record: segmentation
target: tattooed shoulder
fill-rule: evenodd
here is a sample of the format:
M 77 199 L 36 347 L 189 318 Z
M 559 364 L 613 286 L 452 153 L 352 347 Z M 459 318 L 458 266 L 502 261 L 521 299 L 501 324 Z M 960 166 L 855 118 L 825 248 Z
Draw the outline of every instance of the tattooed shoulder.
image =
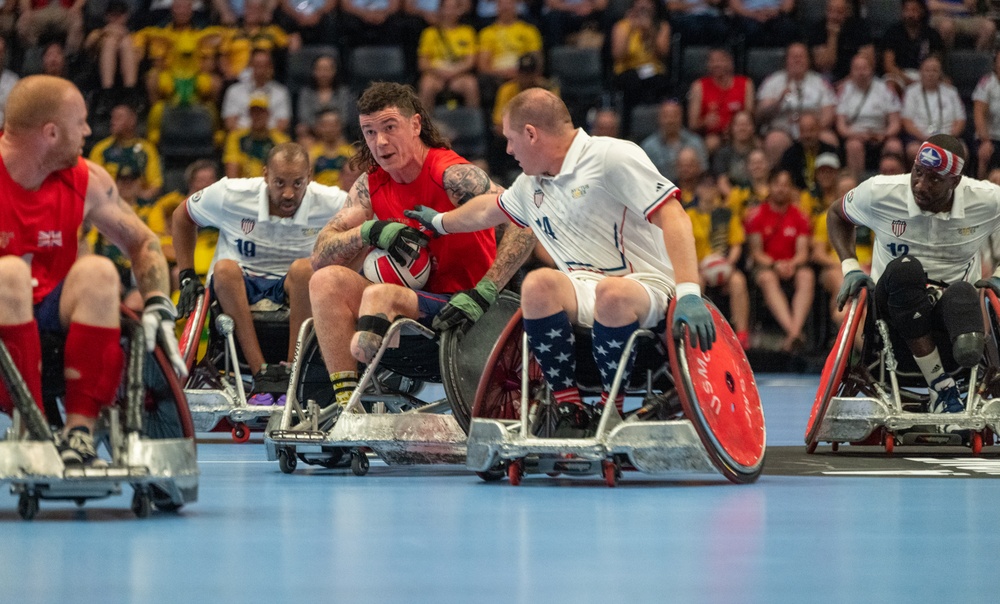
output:
M 483 170 L 472 164 L 459 164 L 451 166 L 444 171 L 443 178 L 443 184 L 450 197 L 459 205 L 463 204 L 477 195 L 500 190 Z

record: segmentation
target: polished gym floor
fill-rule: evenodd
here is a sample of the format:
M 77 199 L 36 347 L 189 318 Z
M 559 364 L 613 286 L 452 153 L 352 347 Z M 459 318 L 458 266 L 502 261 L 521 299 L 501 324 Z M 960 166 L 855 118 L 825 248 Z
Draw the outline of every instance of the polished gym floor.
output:
M 300 464 L 294 475 L 282 475 L 276 462 L 266 462 L 260 437 L 240 446 L 212 433 L 199 443 L 200 499 L 175 514 L 159 514 L 139 521 L 129 509 L 130 487 L 122 496 L 88 502 L 82 510 L 69 503 L 43 501 L 38 516 L 30 523 L 17 516 L 16 498 L 0 491 L 0 603 L 350 602 L 354 603 L 637 602 L 814 603 L 995 601 L 1000 547 L 1000 479 L 1000 447 L 988 448 L 975 460 L 967 451 L 899 448 L 890 463 L 877 450 L 861 455 L 845 446 L 836 457 L 827 446 L 806 459 L 801 440 L 818 376 L 759 375 L 768 433 L 769 462 L 758 483 L 741 487 L 713 477 L 696 480 L 626 473 L 618 488 L 609 489 L 599 477 L 571 479 L 529 475 L 518 488 L 503 482 L 487 484 L 460 466 L 402 467 L 374 462 L 367 477 Z

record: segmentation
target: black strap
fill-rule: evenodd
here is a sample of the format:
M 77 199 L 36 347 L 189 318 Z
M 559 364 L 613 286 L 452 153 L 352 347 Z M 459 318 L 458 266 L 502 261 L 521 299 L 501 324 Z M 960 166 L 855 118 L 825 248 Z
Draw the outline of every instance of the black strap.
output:
M 380 337 L 384 337 L 390 327 L 391 323 L 388 319 L 383 316 L 369 315 L 359 316 L 356 327 L 356 331 L 361 332 L 370 332 Z

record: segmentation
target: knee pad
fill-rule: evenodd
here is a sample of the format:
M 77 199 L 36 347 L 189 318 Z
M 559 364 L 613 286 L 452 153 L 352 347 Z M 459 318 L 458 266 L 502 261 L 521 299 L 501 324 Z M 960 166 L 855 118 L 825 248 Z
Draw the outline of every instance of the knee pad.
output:
M 940 314 L 952 343 L 952 354 L 955 361 L 963 367 L 970 368 L 979 363 L 984 353 L 985 343 L 978 293 L 974 286 L 967 282 L 957 282 L 945 289 L 938 303 Z
M 903 256 L 890 262 L 879 279 L 878 287 L 884 291 L 890 322 L 894 328 L 907 340 L 923 337 L 931 332 L 932 324 L 931 316 L 934 306 L 927 289 L 926 275 L 918 259 L 908 256 Z

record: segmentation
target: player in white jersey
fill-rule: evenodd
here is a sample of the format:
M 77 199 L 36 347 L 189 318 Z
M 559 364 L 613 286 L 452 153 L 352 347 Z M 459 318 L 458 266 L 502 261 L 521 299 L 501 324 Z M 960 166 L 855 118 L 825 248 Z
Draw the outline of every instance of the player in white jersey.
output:
M 888 321 L 894 349 L 908 348 L 931 389 L 931 412 L 960 412 L 964 408 L 954 381 L 945 370 L 956 366 L 971 367 L 981 360 L 985 341 L 976 285 L 990 285 L 981 281 L 980 250 L 1000 224 L 1000 186 L 960 176 L 966 158 L 963 144 L 951 135 L 937 134 L 920 146 L 910 175 L 872 177 L 854 189 L 827 212 L 829 240 L 841 258 L 845 279 L 837 300 L 841 307 L 864 286 L 872 290 L 878 316 Z M 868 226 L 875 235 L 871 279 L 861 271 L 854 249 L 855 226 Z
M 714 324 L 701 295 L 691 221 L 678 201 L 679 190 L 659 173 L 644 152 L 633 143 L 605 137 L 591 137 L 579 129 L 574 129 L 567 108 L 559 98 L 543 89 L 529 89 L 516 96 L 505 109 L 502 122 L 508 150 L 525 171 L 507 192 L 477 196 L 458 209 L 442 214 L 419 206 L 407 213 L 440 234 L 475 231 L 495 226 L 508 220 L 530 230 L 557 264 L 558 269 L 538 269 L 528 274 L 523 282 L 521 302 L 529 344 L 559 405 L 560 420 L 555 433 L 564 437 L 591 433 L 593 413 L 583 404 L 575 380 L 575 352 L 572 325 L 592 326 L 594 356 L 601 373 L 605 404 L 624 342 L 638 327 L 655 328 L 664 321 L 669 297 L 679 296 L 674 320 L 687 325 L 692 339 L 707 351 L 715 339 Z M 446 319 L 477 299 L 474 291 L 464 297 L 456 295 L 439 316 Z
M 311 315 L 308 284 L 313 271 L 309 259 L 320 230 L 344 205 L 346 194 L 343 190 L 311 182 L 312 171 L 307 151 L 297 143 L 286 143 L 274 147 L 268 155 L 263 177 L 222 180 L 193 194 L 178 207 L 173 216 L 173 234 L 181 285 L 179 311 L 183 317 L 190 313 L 198 296 L 204 289 L 193 269 L 195 241 L 198 227 L 219 228 L 219 238 L 210 273 L 211 287 L 223 310 L 234 319 L 236 335 L 254 378 L 257 403 L 269 404 L 264 388 L 278 390 L 287 380 L 287 367 L 266 365 L 253 325 L 250 306 L 266 298 L 277 304 L 288 302 L 290 335 L 287 360 L 291 362 L 295 348 L 295 337 L 303 321 Z

